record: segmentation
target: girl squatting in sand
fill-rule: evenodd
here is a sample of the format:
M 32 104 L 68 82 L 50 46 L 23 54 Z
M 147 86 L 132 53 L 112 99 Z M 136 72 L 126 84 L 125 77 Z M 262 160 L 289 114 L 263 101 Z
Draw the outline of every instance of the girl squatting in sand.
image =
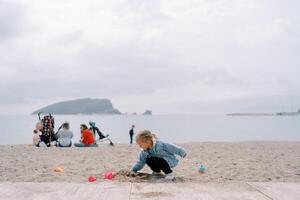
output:
M 149 166 L 153 172 L 151 173 L 154 175 L 160 174 L 161 170 L 166 174 L 166 179 L 173 180 L 175 176 L 171 168 L 174 168 L 178 163 L 178 159 L 174 156 L 179 154 L 183 159 L 186 155 L 185 150 L 175 145 L 167 143 L 157 140 L 156 136 L 148 130 L 143 130 L 137 134 L 136 139 L 136 143 L 140 146 L 142 150 L 139 155 L 138 160 L 132 168 L 131 171 L 135 172 L 135 173 L 143 168 L 146 163 Z

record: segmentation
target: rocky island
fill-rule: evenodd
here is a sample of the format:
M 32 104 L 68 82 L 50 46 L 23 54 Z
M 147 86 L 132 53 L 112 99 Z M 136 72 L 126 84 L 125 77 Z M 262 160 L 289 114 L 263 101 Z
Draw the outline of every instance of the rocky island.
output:
M 67 101 L 60 102 L 52 104 L 37 110 L 32 113 L 33 114 L 37 114 L 40 112 L 44 113 L 61 114 L 114 114 L 122 114 L 119 110 L 114 108 L 110 100 L 108 99 L 97 99 L 85 98 L 83 99 L 79 99 Z

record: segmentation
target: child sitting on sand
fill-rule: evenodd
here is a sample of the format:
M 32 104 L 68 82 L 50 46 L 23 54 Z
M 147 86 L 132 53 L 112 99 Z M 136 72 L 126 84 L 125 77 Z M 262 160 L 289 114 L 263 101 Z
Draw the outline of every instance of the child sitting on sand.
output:
M 37 122 L 39 123 L 36 123 L 36 128 L 32 131 L 34 132 L 33 139 L 33 145 L 37 147 L 40 147 L 41 141 L 41 131 L 43 128 L 43 126 L 41 122 Z
M 34 132 L 33 139 L 33 145 L 37 147 L 39 147 L 40 142 L 40 138 L 39 131 L 35 129 L 33 132 Z
M 175 158 L 175 153 L 183 158 L 187 155 L 186 154 L 185 150 L 177 146 L 157 140 L 156 136 L 148 130 L 143 130 L 137 134 L 136 138 L 136 142 L 142 149 L 139 156 L 137 163 L 132 167 L 131 171 L 135 172 L 135 173 L 143 168 L 146 163 L 153 171 L 152 174 L 155 175 L 159 174 L 162 170 L 166 175 L 165 179 L 174 180 L 175 176 L 171 168 L 174 168 L 178 164 L 178 160 Z

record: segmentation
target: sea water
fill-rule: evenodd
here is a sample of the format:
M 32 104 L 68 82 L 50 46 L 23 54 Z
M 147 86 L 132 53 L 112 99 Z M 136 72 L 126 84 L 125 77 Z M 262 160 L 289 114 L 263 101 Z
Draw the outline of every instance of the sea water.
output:
M 74 134 L 73 142 L 80 140 L 80 124 L 88 124 L 89 121 L 95 121 L 100 130 L 105 134 L 109 134 L 114 143 L 129 143 L 129 131 L 132 125 L 136 126 L 135 131 L 144 129 L 148 129 L 157 134 L 159 138 L 165 141 L 174 142 L 214 141 L 221 142 L 263 141 L 300 141 L 300 116 L 238 116 L 216 115 L 153 115 L 149 116 L 139 115 L 54 115 L 55 119 L 55 132 L 63 122 L 68 121 Z M 37 115 L 0 115 L 0 144 L 27 144 L 32 143 L 33 130 L 38 119 Z

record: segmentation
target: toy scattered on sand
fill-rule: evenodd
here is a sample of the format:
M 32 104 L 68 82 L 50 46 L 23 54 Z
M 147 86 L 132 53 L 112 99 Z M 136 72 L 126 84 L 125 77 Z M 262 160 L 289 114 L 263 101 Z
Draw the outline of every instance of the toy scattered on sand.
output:
M 104 178 L 108 180 L 112 180 L 116 174 L 117 173 L 111 172 L 113 171 L 109 171 L 104 174 Z
M 89 176 L 88 179 L 89 182 L 94 182 L 98 179 L 94 176 Z
M 61 167 L 56 167 L 55 169 L 54 167 L 54 172 L 63 173 L 64 171 L 65 170 Z
M 204 165 L 201 164 L 198 168 L 198 172 L 200 173 L 204 173 L 206 169 Z

